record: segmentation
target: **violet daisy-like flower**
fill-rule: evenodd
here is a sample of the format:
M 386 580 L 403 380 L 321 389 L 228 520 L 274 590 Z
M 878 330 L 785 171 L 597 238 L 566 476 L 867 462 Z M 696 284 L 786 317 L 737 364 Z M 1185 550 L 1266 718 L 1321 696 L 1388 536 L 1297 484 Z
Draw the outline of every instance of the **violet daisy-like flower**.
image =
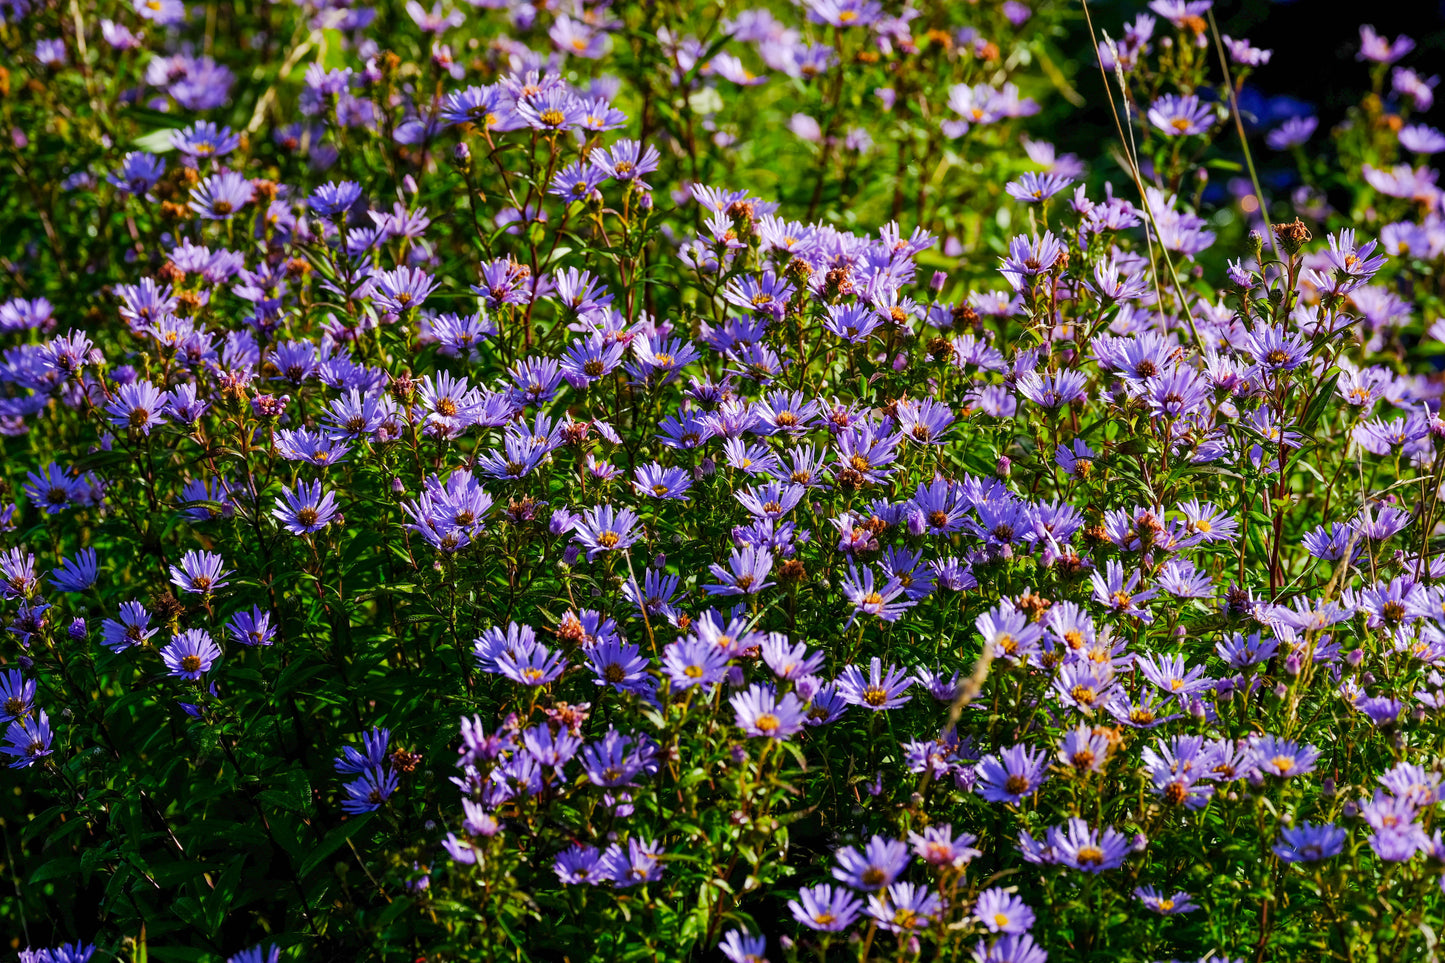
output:
M 560 652 L 553 652 L 538 644 L 527 651 L 518 651 L 508 648 L 495 657 L 496 671 L 521 684 L 534 687 L 546 685 L 558 678 L 567 667 L 567 663 Z
M 775 689 L 769 685 L 755 683 L 746 690 L 732 696 L 729 701 L 736 715 L 736 724 L 749 736 L 784 740 L 803 728 L 805 717 L 804 705 L 794 693 L 788 692 L 779 698 Z
M 607 639 L 587 649 L 585 655 L 594 673 L 594 681 L 600 685 L 609 685 L 620 690 L 635 689 L 639 683 L 647 680 L 650 661 L 640 656 L 638 646 L 615 639 Z
M 1068 369 L 1054 373 L 1028 372 L 1017 379 L 1016 388 L 1019 393 L 1032 402 L 1044 408 L 1055 409 L 1072 403 L 1085 397 L 1088 379 L 1084 372 Z
M 558 854 L 553 864 L 553 869 L 559 879 L 564 885 L 595 884 L 611 881 L 600 866 L 601 852 L 595 847 L 575 842 L 572 846 Z
M 359 778 L 343 787 L 345 797 L 340 805 L 344 812 L 354 815 L 377 811 L 399 788 L 399 781 L 395 772 L 388 766 L 384 768 L 372 768 L 362 773 Z
M 18 670 L 11 669 L 0 675 L 0 724 L 5 724 L 29 715 L 34 709 L 34 701 L 38 683 L 34 680 L 26 680 Z
M 240 137 L 228 127 L 219 127 L 212 122 L 203 120 L 192 124 L 183 129 L 172 131 L 170 135 L 171 146 L 193 164 L 202 158 L 221 157 L 233 151 L 240 143 Z
M 118 611 L 118 619 L 107 619 L 102 622 L 102 634 L 103 644 L 112 651 L 118 653 L 130 647 L 142 644 L 158 631 L 149 627 L 150 614 L 140 602 L 130 601 L 122 604 Z
M 671 682 L 673 689 L 679 691 L 695 686 L 711 686 L 721 681 L 728 671 L 730 656 L 729 650 L 700 639 L 689 637 L 671 642 L 664 650 L 662 660 L 664 671 Z
M 1027 203 L 1040 203 L 1068 188 L 1073 182 L 1072 178 L 1061 176 L 1059 174 L 1046 172 L 1042 173 L 1028 172 L 1016 180 L 1008 182 L 1005 186 L 1006 193 L 1015 199 Z
M 866 566 L 858 570 L 850 559 L 848 576 L 841 585 L 843 595 L 854 608 L 846 626 L 851 626 L 860 614 L 872 615 L 889 622 L 897 621 L 907 609 L 915 605 L 917 601 L 907 597 L 901 581 L 894 576 L 881 586 L 876 586 L 873 568 Z
M 905 933 L 930 927 L 943 906 L 940 897 L 926 886 L 905 882 L 892 883 L 885 891 L 872 894 L 868 897 L 867 914 L 877 921 L 882 928 L 894 933 Z
M 903 669 L 896 666 L 889 666 L 885 672 L 880 658 L 872 657 L 867 675 L 856 665 L 846 666 L 836 681 L 837 689 L 841 697 L 850 705 L 857 705 L 875 711 L 889 710 L 905 704 L 912 698 L 907 692 L 915 680 Z
M 986 756 L 977 764 L 977 781 L 973 791 L 986 800 L 1016 805 L 1039 789 L 1047 779 L 1048 754 L 1041 750 L 1035 750 L 1024 744 L 1016 744 L 999 753 Z
M 1253 763 L 1261 772 L 1283 778 L 1303 775 L 1313 771 L 1320 751 L 1312 746 L 1302 745 L 1296 741 L 1283 739 L 1270 735 L 1265 735 L 1255 740 L 1252 747 Z
M 1152 125 L 1169 137 L 1205 134 L 1214 124 L 1216 114 L 1212 106 L 1201 103 L 1197 95 L 1191 94 L 1181 96 L 1166 94 L 1155 101 L 1147 112 L 1147 117 Z
M 238 172 L 226 170 L 209 176 L 191 189 L 189 207 L 205 220 L 228 220 L 254 199 L 254 188 L 250 180 Z
M 1272 848 L 1274 853 L 1287 862 L 1314 862 L 1333 857 L 1341 853 L 1348 835 L 1347 831 L 1330 823 L 1316 825 L 1306 822 L 1294 826 L 1281 828 L 1278 839 Z
M 52 570 L 52 581 L 57 589 L 64 592 L 82 592 L 91 587 L 96 581 L 98 569 L 98 558 L 95 550 L 87 548 L 80 551 L 71 559 L 62 559 L 62 567 Z
M 311 534 L 324 528 L 336 518 L 337 510 L 334 493 L 323 491 L 321 481 L 309 483 L 298 481 L 295 490 L 283 489 L 272 514 L 280 521 L 285 529 L 295 535 Z
M 636 491 L 648 497 L 658 499 L 688 501 L 686 493 L 692 484 L 691 475 L 685 468 L 667 468 L 656 462 L 648 465 L 638 466 L 634 471 L 634 483 Z
M 982 853 L 973 846 L 978 840 L 974 834 L 963 833 L 955 838 L 952 833 L 951 823 L 926 827 L 922 833 L 909 832 L 909 841 L 915 854 L 930 865 L 960 868 Z
M 661 879 L 662 865 L 660 859 L 664 852 L 660 844 L 655 841 L 647 841 L 634 837 L 628 840 L 626 851 L 619 844 L 613 844 L 602 856 L 603 870 L 617 888 L 626 888 Z
M 1189 894 L 1181 891 L 1168 895 L 1152 886 L 1147 886 L 1134 889 L 1134 894 L 1144 906 L 1161 915 L 1172 915 L 1190 912 L 1199 908 L 1192 900 Z
M 1053 268 L 1065 254 L 1065 247 L 1049 230 L 1041 237 L 1031 239 L 1026 235 L 1015 236 L 1010 242 L 1008 256 L 1002 259 L 1000 271 L 1016 292 L 1021 290 L 1030 279 Z
M 726 934 L 717 949 L 732 963 L 768 963 L 765 957 L 767 941 L 763 935 L 751 936 L 741 929 L 733 929 Z
M 170 675 L 191 681 L 200 680 L 222 656 L 221 650 L 208 633 L 200 629 L 189 629 L 177 635 L 170 644 L 161 650 L 160 655 Z
M 911 858 L 907 847 L 903 842 L 881 836 L 873 836 L 861 851 L 853 846 L 843 847 L 834 854 L 838 865 L 831 871 L 835 878 L 855 889 L 866 891 L 878 891 L 892 884 L 907 866 Z
M 377 271 L 373 276 L 374 283 L 373 302 L 389 312 L 399 314 L 421 305 L 438 286 L 438 282 L 421 269 L 402 266 L 390 271 Z
M 1092 572 L 1090 577 L 1095 601 L 1107 606 L 1116 613 L 1135 617 L 1146 623 L 1152 621 L 1152 614 L 1139 606 L 1157 595 L 1157 590 L 1136 591 L 1142 574 L 1137 570 L 1132 571 L 1129 577 L 1125 579 L 1123 566 L 1117 561 L 1111 559 L 1106 564 L 1106 573 Z
M 131 152 L 124 155 L 120 168 L 108 175 L 107 180 L 121 191 L 138 196 L 145 196 L 164 174 L 166 167 L 164 160 L 156 155 L 143 152 Z
M 636 529 L 639 522 L 638 516 L 629 508 L 616 509 L 605 504 L 587 510 L 573 523 L 574 540 L 586 548 L 589 562 L 602 552 L 623 550 L 634 544 L 640 536 Z
M 709 564 L 709 570 L 718 581 L 702 587 L 711 595 L 753 595 L 776 583 L 766 580 L 774 561 L 772 553 L 768 549 L 747 545 L 730 553 L 727 569 L 717 564 Z
M 980 893 L 973 909 L 973 916 L 988 932 L 1021 934 L 1027 932 L 1033 925 L 1036 917 L 1033 911 L 1018 895 L 1000 887 L 992 887 Z
M 1247 334 L 1242 348 L 1263 368 L 1270 371 L 1291 370 L 1303 364 L 1308 358 L 1308 344 L 1301 336 L 1288 334 L 1283 326 L 1263 326 Z
M 1048 955 L 1044 949 L 1036 944 L 1032 936 L 1026 933 L 1022 934 L 1005 933 L 990 946 L 981 940 L 976 945 L 973 952 L 975 963 L 1046 963 Z
M 4 744 L 0 744 L 0 753 L 14 758 L 8 765 L 13 769 L 26 768 L 52 753 L 53 735 L 46 712 L 40 709 L 34 716 L 17 719 L 6 728 Z
M 849 929 L 862 913 L 864 903 L 847 889 L 824 883 L 800 889 L 797 900 L 789 900 L 788 907 L 797 921 L 810 929 L 823 932 L 841 932 Z
M 276 631 L 272 625 L 270 613 L 257 606 L 251 609 L 236 612 L 226 624 L 227 631 L 238 644 L 250 646 L 267 646 L 273 643 Z
M 954 411 L 944 404 L 927 398 L 920 401 L 900 401 L 895 409 L 899 428 L 904 437 L 921 444 L 942 445 L 954 418 Z
M 117 427 L 135 429 L 148 436 L 153 426 L 166 422 L 164 411 L 169 399 L 169 393 L 146 381 L 136 381 L 119 387 L 113 400 L 106 405 L 106 410 L 110 415 L 110 423 Z
M 224 559 L 219 554 L 193 550 L 183 554 L 180 566 L 170 565 L 171 581 L 183 591 L 207 596 L 229 584 L 227 576 L 232 573 L 224 568 Z
M 1107 735 L 1089 726 L 1079 726 L 1066 733 L 1059 746 L 1057 757 L 1060 762 L 1080 774 L 1102 772 L 1108 762 L 1110 743 Z
M 615 180 L 625 182 L 637 179 L 658 169 L 661 159 L 658 149 L 650 145 L 645 147 L 636 140 L 624 139 L 616 142 L 606 150 L 598 150 L 589 155 L 589 160 Z
M 1091 827 L 1081 818 L 1070 818 L 1065 827 L 1051 827 L 1047 833 L 1047 841 L 1060 863 L 1090 873 L 1098 873 L 1122 866 L 1131 848 L 1129 838 L 1111 827 L 1104 827 L 1102 831 Z

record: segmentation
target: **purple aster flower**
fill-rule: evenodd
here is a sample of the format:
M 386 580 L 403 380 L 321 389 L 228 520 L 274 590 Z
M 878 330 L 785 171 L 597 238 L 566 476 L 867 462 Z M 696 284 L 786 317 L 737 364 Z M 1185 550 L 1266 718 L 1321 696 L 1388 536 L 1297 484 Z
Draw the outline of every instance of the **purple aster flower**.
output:
M 309 535 L 326 527 L 338 516 L 334 493 L 324 492 L 320 480 L 309 484 L 298 480 L 295 490 L 282 489 L 282 493 L 272 513 L 282 524 L 285 529 L 296 535 Z
M 1030 239 L 1027 235 L 1017 235 L 1010 241 L 1009 255 L 1001 260 L 1000 271 L 1016 292 L 1021 290 L 1030 279 L 1053 269 L 1065 253 L 1065 247 L 1051 232 L 1047 231 L 1042 237 Z
M 605 639 L 585 650 L 586 657 L 593 671 L 595 684 L 609 685 L 621 691 L 636 690 L 639 684 L 648 680 L 649 660 L 640 656 L 638 646 L 618 639 Z
M 1041 173 L 1027 172 L 1017 179 L 1006 184 L 1004 189 L 1009 196 L 1026 203 L 1040 203 L 1068 188 L 1074 182 L 1071 178 L 1048 172 Z
M 861 852 L 853 846 L 842 847 L 834 854 L 838 864 L 831 872 L 835 878 L 855 889 L 866 891 L 878 891 L 892 884 L 907 866 L 911 858 L 907 847 L 903 842 L 881 836 L 873 836 Z
M 1208 132 L 1215 122 L 1215 111 L 1211 105 L 1201 104 L 1197 95 L 1191 94 L 1180 96 L 1166 94 L 1155 101 L 1147 112 L 1148 121 L 1167 136 L 1201 135 Z
M 159 180 L 166 168 L 164 160 L 156 155 L 143 152 L 132 152 L 125 155 L 119 168 L 108 176 L 108 181 L 123 192 L 139 196 L 145 196 Z
M 1031 908 L 1016 894 L 1001 887 L 992 887 L 980 893 L 973 909 L 973 916 L 988 932 L 1020 934 L 1025 933 L 1033 926 L 1036 917 Z
M 1133 571 L 1126 581 L 1123 567 L 1119 562 L 1111 559 L 1106 563 L 1106 574 L 1101 574 L 1096 570 L 1090 574 L 1094 600 L 1109 607 L 1115 613 L 1135 617 L 1146 623 L 1152 621 L 1152 614 L 1139 606 L 1156 595 L 1158 590 L 1135 591 L 1142 574 L 1137 570 Z
M 1296 741 L 1281 739 L 1272 735 L 1264 735 L 1256 739 L 1252 745 L 1253 763 L 1260 772 L 1284 778 L 1306 774 L 1314 770 L 1320 752 L 1312 746 L 1302 745 Z
M 35 716 L 17 719 L 9 724 L 5 734 L 5 742 L 0 745 L 0 753 L 14 757 L 8 766 L 13 769 L 26 768 L 52 753 L 51 745 L 53 737 L 46 711 L 40 710 Z
M 1338 855 L 1342 850 L 1348 834 L 1344 829 L 1329 823 L 1317 825 L 1305 822 L 1292 827 L 1282 827 L 1277 841 L 1271 849 L 1285 862 L 1315 862 Z
M 1291 370 L 1300 366 L 1308 359 L 1309 345 L 1301 336 L 1288 334 L 1283 326 L 1265 326 L 1250 332 L 1246 335 L 1242 348 L 1263 368 L 1270 371 Z
M 539 644 L 527 650 L 518 652 L 510 647 L 495 657 L 496 671 L 519 683 L 530 686 L 542 686 L 550 683 L 560 676 L 568 665 L 560 652 L 553 652 Z
M 871 660 L 867 676 L 857 665 L 849 665 L 844 668 L 836 683 L 839 694 L 848 704 L 861 706 L 874 711 L 888 710 L 903 705 L 911 699 L 911 695 L 906 694 L 914 681 L 904 669 L 890 665 L 885 672 L 880 658 L 874 656 Z
M 169 400 L 169 394 L 147 381 L 136 381 L 119 387 L 113 400 L 105 406 L 110 416 L 110 423 L 117 427 L 139 430 L 143 435 L 149 435 L 151 428 L 166 421 L 163 413 Z
M 750 936 L 742 929 L 733 929 L 726 934 L 717 949 L 732 963 L 767 963 L 765 956 L 767 942 L 764 936 Z
M 189 207 L 202 218 L 212 220 L 228 220 L 254 199 L 254 188 L 250 180 L 235 171 L 226 170 L 209 176 L 191 189 Z
M 202 551 L 188 551 L 182 557 L 180 566 L 170 565 L 171 581 L 183 591 L 208 596 L 218 589 L 230 584 L 226 577 L 231 572 L 224 569 L 224 559 L 218 554 Z
M 1312 135 L 1318 127 L 1318 118 L 1311 116 L 1288 118 L 1278 127 L 1270 131 L 1266 137 L 1266 144 L 1274 150 L 1281 151 L 1304 144 Z
M 372 768 L 365 771 L 358 778 L 342 787 L 346 797 L 342 800 L 341 807 L 344 812 L 354 815 L 377 811 L 399 788 L 399 782 L 395 772 L 388 766 L 384 768 Z
M 228 127 L 220 127 L 209 121 L 198 121 L 180 130 L 172 131 L 170 135 L 171 145 L 193 166 L 202 158 L 222 157 L 235 149 L 240 143 L 240 137 Z
M 1047 963 L 1047 953 L 1035 943 L 1031 935 L 1006 933 L 990 946 L 981 940 L 976 945 L 972 955 L 977 963 Z
M 562 168 L 555 173 L 546 193 L 571 201 L 584 201 L 609 177 L 606 170 L 598 165 L 579 161 Z
M 902 435 L 918 443 L 930 445 L 942 445 L 954 418 L 954 411 L 945 404 L 928 399 L 918 402 L 903 400 L 896 407 L 896 417 Z
M 800 889 L 797 900 L 789 900 L 788 907 L 798 922 L 811 929 L 824 932 L 842 932 L 850 928 L 862 913 L 863 903 L 847 889 L 827 884 L 819 884 Z
M 102 632 L 103 644 L 112 651 L 119 653 L 129 647 L 142 644 L 158 631 L 149 627 L 150 614 L 140 602 L 130 601 L 121 605 L 118 612 L 118 619 L 107 619 L 102 622 Z
M 677 640 L 667 646 L 663 653 L 663 669 L 675 690 L 682 690 L 696 685 L 711 686 L 721 681 L 728 671 L 730 654 L 728 650 L 699 639 L 690 637 Z
M 342 746 L 342 755 L 334 759 L 335 771 L 342 774 L 351 774 L 362 773 L 381 768 L 387 763 L 389 748 L 390 730 L 383 728 L 374 728 L 362 733 L 362 751 L 350 746 Z
M 330 218 L 343 215 L 351 209 L 361 197 L 362 191 L 361 185 L 353 180 L 352 181 L 329 182 L 318 187 L 307 197 L 307 202 L 312 212 L 322 217 Z
M 848 576 L 841 585 L 843 595 L 854 608 L 846 625 L 851 626 L 860 614 L 876 616 L 884 621 L 893 622 L 901 618 L 905 611 L 916 604 L 916 600 L 907 598 L 900 579 L 892 576 L 883 586 L 875 586 L 875 576 L 872 567 L 864 566 L 860 572 L 850 559 Z M 906 596 L 899 602 L 899 596 Z
M 746 690 L 732 696 L 729 701 L 736 714 L 736 724 L 749 736 L 784 740 L 803 728 L 805 716 L 803 703 L 790 691 L 779 698 L 775 689 L 769 685 L 755 683 Z
M 1438 130 L 1422 124 L 1415 124 L 1402 127 L 1397 135 L 1400 145 L 1406 149 L 1419 154 L 1434 154 L 1445 150 L 1445 135 Z
M 200 629 L 190 629 L 179 634 L 159 653 L 170 675 L 192 681 L 199 680 L 221 657 L 221 650 L 208 633 Z
M 610 847 L 602 856 L 603 870 L 616 888 L 627 888 L 647 882 L 659 880 L 663 874 L 660 858 L 664 851 L 656 841 L 644 841 L 634 837 L 629 840 L 625 852 L 617 843 Z
M 377 271 L 373 276 L 374 283 L 373 302 L 387 311 L 399 315 L 424 303 L 439 283 L 421 269 L 402 266 L 390 271 Z
M 600 865 L 601 853 L 595 847 L 575 842 L 572 846 L 558 854 L 553 864 L 553 870 L 564 885 L 595 884 L 611 881 Z
M 686 493 L 691 486 L 691 475 L 685 468 L 665 468 L 658 462 L 637 467 L 634 472 L 635 488 L 639 493 L 655 499 L 688 501 Z
M 1192 900 L 1189 894 L 1181 891 L 1166 895 L 1151 885 L 1134 889 L 1134 894 L 1145 907 L 1161 915 L 1172 915 L 1190 912 L 1199 908 Z
M 952 835 L 951 823 L 926 827 L 922 833 L 909 832 L 909 840 L 915 854 L 930 865 L 958 868 L 966 865 L 982 853 L 973 846 L 978 840 L 974 834 L 963 833 L 956 837 Z
M 227 623 L 226 628 L 231 637 L 239 644 L 250 646 L 267 646 L 272 644 L 277 630 L 272 626 L 270 613 L 254 606 L 250 611 L 244 610 L 236 612 Z
M 748 545 L 731 552 L 727 568 L 717 564 L 710 564 L 709 569 L 718 582 L 704 585 L 703 589 L 711 595 L 753 595 L 775 584 L 766 580 L 774 561 L 772 553 L 767 549 Z
M 618 141 L 606 150 L 594 151 L 588 158 L 615 180 L 626 183 L 658 170 L 661 159 L 658 150 L 651 146 L 644 147 L 637 140 L 626 139 Z
M 1122 866 L 1131 848 L 1130 839 L 1107 825 L 1101 830 L 1090 827 L 1084 820 L 1076 817 L 1068 820 L 1065 828 L 1051 827 L 1047 833 L 1047 841 L 1061 864 L 1094 874 Z
M 930 928 L 942 908 L 942 900 L 926 886 L 905 882 L 892 883 L 884 892 L 871 894 L 868 898 L 867 914 L 879 922 L 883 929 L 896 933 L 901 933 Z
M 30 715 L 34 710 L 34 701 L 38 683 L 34 680 L 26 680 L 18 670 L 11 669 L 0 675 L 0 724 L 5 724 Z
M 94 549 L 81 549 L 72 559 L 62 559 L 62 568 L 52 569 L 52 580 L 59 591 L 68 592 L 83 592 L 96 582 L 98 567 L 97 555 Z
M 1038 790 L 1047 779 L 1048 755 L 1045 751 L 1030 749 L 1026 744 L 1016 744 L 1000 753 L 986 756 L 977 765 L 977 781 L 973 791 L 988 801 L 1017 805 L 1025 798 Z
M 1110 743 L 1107 736 L 1089 726 L 1079 726 L 1066 733 L 1060 744 L 1057 755 L 1060 762 L 1081 774 L 1091 772 L 1102 772 L 1108 761 Z
M 1356 56 L 1358 60 L 1368 60 L 1383 64 L 1391 64 L 1399 60 L 1415 48 L 1415 42 L 1407 36 L 1402 34 L 1393 41 L 1377 33 L 1372 25 L 1362 25 L 1359 30 L 1360 34 L 1360 49 Z
M 624 507 L 619 510 L 605 504 L 587 510 L 574 523 L 574 540 L 586 548 L 589 562 L 602 552 L 625 550 L 636 542 L 640 536 L 635 529 L 639 522 L 637 515 L 630 509 Z
M 23 490 L 32 503 L 47 515 L 52 515 L 58 513 L 79 497 L 86 488 L 80 480 L 73 477 L 58 464 L 51 462 L 39 473 L 32 471 L 27 473 L 27 480 Z

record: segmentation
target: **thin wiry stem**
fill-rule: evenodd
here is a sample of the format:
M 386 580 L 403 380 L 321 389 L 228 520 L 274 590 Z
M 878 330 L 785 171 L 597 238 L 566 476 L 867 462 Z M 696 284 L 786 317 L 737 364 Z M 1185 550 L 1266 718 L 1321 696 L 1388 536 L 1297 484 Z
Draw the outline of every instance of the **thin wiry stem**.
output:
M 1111 111 L 1128 163 L 1128 168 L 1140 197 L 1142 209 L 1150 229 L 1158 236 L 1157 223 L 1146 193 L 1139 168 L 1124 78 L 1116 58 L 1116 74 L 1124 104 L 1124 111 L 1128 124 L 1121 122 L 1105 69 L 1097 54 L 1098 43 L 1087 1 L 1081 1 Z M 1160 250 L 1167 265 L 1186 318 L 1187 325 L 1196 347 L 1202 351 L 1202 343 L 1198 334 L 1194 319 L 1177 272 L 1167 251 L 1161 243 Z M 1163 300 L 1152 239 L 1146 229 L 1146 240 L 1157 299 L 1162 304 Z M 1106 35 L 1106 39 L 1112 46 L 1113 42 Z
M 1229 96 L 1230 112 L 1235 124 L 1246 166 L 1259 207 L 1260 214 L 1265 224 L 1266 232 L 1277 260 L 1283 259 L 1267 208 L 1266 202 L 1253 160 L 1239 110 L 1236 91 L 1222 39 L 1211 8 L 1206 13 Z

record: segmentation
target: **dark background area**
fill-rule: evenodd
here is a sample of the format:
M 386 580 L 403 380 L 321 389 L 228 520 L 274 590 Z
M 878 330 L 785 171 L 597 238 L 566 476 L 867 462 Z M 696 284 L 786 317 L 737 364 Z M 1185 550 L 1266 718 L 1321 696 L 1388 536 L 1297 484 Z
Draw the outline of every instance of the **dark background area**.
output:
M 1221 32 L 1273 52 L 1269 63 L 1252 71 L 1239 102 L 1263 182 L 1277 204 L 1299 180 L 1292 155 L 1274 152 L 1263 144 L 1263 133 L 1293 115 L 1315 115 L 1320 124 L 1311 142 L 1317 150 L 1370 88 L 1372 63 L 1357 60 L 1360 25 L 1368 23 L 1389 40 L 1405 33 L 1417 46 L 1398 63 L 1426 76 L 1442 75 L 1434 108 L 1410 118 L 1445 130 L 1445 0 L 1385 0 L 1372 4 L 1347 4 L 1323 0 L 1216 0 L 1214 13 Z M 1076 58 L 1074 84 L 1087 103 L 1081 110 L 1068 106 L 1059 98 L 1049 98 L 1034 130 L 1047 131 L 1061 151 L 1101 159 L 1101 145 L 1115 143 L 1118 136 L 1103 88 L 1104 82 L 1091 55 L 1088 31 L 1082 13 L 1064 43 L 1067 57 Z M 1125 24 L 1148 10 L 1146 0 L 1089 0 L 1095 31 L 1120 38 Z M 1227 202 L 1225 176 L 1211 183 L 1205 198 L 1206 207 Z M 1096 163 L 1093 175 L 1118 181 L 1121 170 Z M 1233 134 L 1219 137 L 1217 144 L 1229 154 L 1238 151 Z M 1157 17 L 1154 39 L 1174 33 L 1168 21 Z M 1218 67 L 1211 49 L 1210 66 Z

